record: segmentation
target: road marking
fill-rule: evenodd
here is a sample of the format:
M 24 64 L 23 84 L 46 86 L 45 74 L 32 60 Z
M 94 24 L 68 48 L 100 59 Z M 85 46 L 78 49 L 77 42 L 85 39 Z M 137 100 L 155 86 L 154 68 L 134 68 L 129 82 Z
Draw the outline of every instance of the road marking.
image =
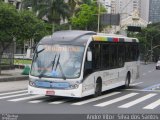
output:
M 32 101 L 27 102 L 29 103 L 39 103 L 44 101 L 42 100 L 34 100 Z
M 125 95 L 121 97 L 107 101 L 93 106 L 103 107 L 114 103 L 115 103 L 126 99 L 136 95 L 140 93 L 131 93 L 126 95 Z
M 149 94 L 140 98 L 130 102 L 123 105 L 119 106 L 119 108 L 128 108 L 139 103 L 144 101 L 145 100 L 150 98 L 158 94 Z
M 160 99 L 150 104 L 143 108 L 144 109 L 153 109 L 159 106 L 160 104 Z
M 136 91 L 149 92 L 160 92 L 160 90 L 149 90 L 137 89 L 124 89 L 127 90 L 132 91 Z
M 67 102 L 73 100 L 73 97 L 72 99 L 66 98 L 68 99 L 64 99 L 59 101 L 50 102 L 49 104 L 59 104 Z
M 150 73 L 153 71 L 148 71 Z
M 27 90 L 23 90 L 19 91 L 11 92 L 1 93 L 0 96 L 5 95 L 14 94 L 18 93 L 27 92 Z
M 105 98 L 115 95 L 120 93 L 122 92 L 115 92 L 113 93 L 112 93 L 105 95 L 95 98 L 94 98 L 87 100 L 82 101 L 71 104 L 73 105 L 81 105 L 92 102 Z
M 21 96 L 28 95 L 28 93 L 22 93 L 24 94 L 19 94 L 6 96 L 0 97 L 0 99 L 4 99 L 8 98 Z
M 144 82 L 137 82 L 139 83 L 135 83 L 131 84 L 131 86 L 135 86 L 143 83 Z
M 147 74 L 145 73 L 141 74 L 144 76 Z
M 158 88 L 159 86 L 160 88 L 160 84 L 156 84 L 154 85 L 153 85 L 143 89 L 144 90 L 154 90 Z
M 32 99 L 42 97 L 44 97 L 44 95 L 33 95 L 35 96 L 31 96 L 20 98 L 8 100 L 9 101 L 15 102 L 20 101 Z

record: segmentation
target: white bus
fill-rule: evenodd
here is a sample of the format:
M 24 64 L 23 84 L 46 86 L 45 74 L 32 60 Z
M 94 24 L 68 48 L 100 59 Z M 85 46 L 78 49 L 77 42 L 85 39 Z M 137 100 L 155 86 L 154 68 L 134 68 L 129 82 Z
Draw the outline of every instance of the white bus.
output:
M 38 44 L 36 48 L 29 77 L 29 81 L 28 90 L 29 94 L 36 94 L 56 96 L 60 96 L 75 97 L 79 98 L 90 95 L 99 96 L 104 91 L 121 86 L 129 87 L 129 84 L 136 80 L 138 78 L 139 70 L 139 63 L 138 59 L 139 57 L 139 53 L 138 40 L 135 38 L 131 38 L 123 36 L 99 34 L 91 31 L 82 31 L 69 30 L 63 31 L 55 32 L 52 36 L 44 37 Z

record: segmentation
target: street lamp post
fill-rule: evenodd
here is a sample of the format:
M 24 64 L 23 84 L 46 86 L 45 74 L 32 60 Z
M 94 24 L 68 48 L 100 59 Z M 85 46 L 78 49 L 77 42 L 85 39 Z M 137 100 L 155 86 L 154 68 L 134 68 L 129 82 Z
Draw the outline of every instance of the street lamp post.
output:
M 100 0 L 98 0 L 98 26 L 97 31 L 99 34 L 100 22 Z
M 151 51 L 151 55 L 150 58 L 152 63 L 153 57 L 153 37 L 152 37 L 151 41 L 150 45 L 151 43 L 151 49 L 150 47 Z
M 101 7 L 101 5 L 100 0 L 97 0 L 98 6 L 98 16 L 97 14 L 98 18 L 98 21 L 97 26 L 98 24 L 97 29 L 98 34 L 100 31 L 100 19 L 101 11 L 100 13 Z M 111 7 L 112 9 L 112 6 L 106 5 L 107 7 Z
M 150 50 L 151 48 L 150 52 L 151 50 L 151 54 L 150 58 L 151 62 L 153 61 L 153 49 L 154 49 L 160 45 L 157 45 L 153 47 L 153 40 L 156 36 L 160 35 L 160 33 L 159 33 L 154 36 L 152 36 L 151 40 L 151 44 L 150 42 L 151 46 Z

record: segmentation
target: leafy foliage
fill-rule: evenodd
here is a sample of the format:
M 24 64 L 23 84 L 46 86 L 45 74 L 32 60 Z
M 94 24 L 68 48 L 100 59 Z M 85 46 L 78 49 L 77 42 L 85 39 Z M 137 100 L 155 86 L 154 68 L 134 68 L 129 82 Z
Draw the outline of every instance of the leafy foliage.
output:
M 98 8 L 97 1 L 93 0 L 68 0 L 68 2 L 66 2 L 63 0 L 24 0 L 24 8 L 30 7 L 34 8 L 32 9 L 35 13 L 39 13 L 37 14 L 39 18 L 43 19 L 45 18 L 48 22 L 53 24 L 54 22 L 54 30 L 58 29 L 56 27 L 60 25 L 62 19 L 63 20 L 68 20 L 68 23 L 72 25 L 74 29 L 81 29 L 96 30 L 97 28 L 97 20 Z M 102 7 L 101 11 L 103 12 L 105 11 L 102 6 L 101 9 Z M 102 28 L 102 25 L 101 26 Z
M 86 30 L 96 30 L 97 26 L 97 18 L 96 13 L 97 15 L 97 10 L 96 6 L 90 6 L 86 4 L 82 4 L 80 7 L 80 11 L 73 17 L 72 16 L 71 21 L 73 28 L 77 29 Z
M 0 27 L 1 25 L 0 30 L 0 42 L 8 42 L 15 37 L 15 36 L 18 32 L 18 23 L 19 17 L 18 13 L 14 7 L 4 3 L 1 3 L 0 6 Z
M 46 17 L 50 23 L 53 23 L 60 24 L 61 19 L 65 20 L 66 19 L 69 17 L 69 12 L 70 14 L 69 7 L 64 1 L 65 0 L 25 0 L 24 3 L 26 9 L 28 6 L 32 7 L 34 12 L 38 13 L 38 17 L 41 18 Z
M 29 40 L 33 39 L 36 40 L 41 38 L 45 35 L 48 34 L 45 26 L 46 26 L 44 22 L 38 19 L 32 12 L 28 11 L 24 11 L 26 10 L 22 11 L 19 13 L 20 15 L 19 29 L 19 33 L 17 37 L 17 39 L 22 40 Z
M 76 15 L 71 18 L 71 22 L 74 29 L 88 30 L 92 30 L 96 31 L 97 29 L 97 25 L 98 19 L 97 14 L 98 16 L 98 7 L 97 3 L 93 2 L 92 3 L 84 4 L 83 3 L 80 7 L 80 9 L 76 14 Z M 105 12 L 106 10 L 102 7 L 101 6 L 100 12 Z M 102 29 L 102 25 L 100 25 L 100 29 Z
M 155 61 L 159 58 L 160 54 L 159 55 L 160 51 L 160 38 L 159 40 L 160 36 L 160 23 L 156 23 L 152 24 L 149 24 L 146 29 L 145 27 L 140 34 L 139 32 L 136 36 L 140 41 L 141 49 L 141 54 L 142 52 L 143 56 L 147 56 L 147 57 L 151 56 L 151 45 L 152 43 L 153 53 L 153 57 Z
M 50 34 L 48 30 L 47 32 L 47 25 L 41 20 L 36 17 L 32 12 L 28 11 L 20 11 L 18 12 L 14 6 L 9 4 L 3 3 L 3 1 L 0 5 L 0 64 L 1 62 L 1 58 L 4 52 L 13 42 L 15 39 L 17 43 L 18 42 L 28 41 L 32 39 L 37 40 L 41 39 L 41 38 L 47 34 Z M 1 72 L 1 65 L 0 67 L 0 74 Z

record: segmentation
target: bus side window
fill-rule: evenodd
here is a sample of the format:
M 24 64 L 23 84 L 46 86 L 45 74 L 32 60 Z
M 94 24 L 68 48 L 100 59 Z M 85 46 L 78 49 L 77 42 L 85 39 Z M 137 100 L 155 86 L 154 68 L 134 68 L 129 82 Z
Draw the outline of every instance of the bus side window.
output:
M 118 67 L 123 67 L 124 66 L 125 58 L 125 45 L 122 43 L 121 42 L 118 46 L 118 60 L 117 58 L 118 62 Z
M 111 69 L 116 68 L 118 67 L 117 54 L 118 50 L 117 52 L 117 44 L 116 43 L 114 44 L 110 44 L 110 53 L 109 51 L 110 55 L 110 67 Z
M 131 47 L 131 45 L 127 43 L 125 45 L 125 54 L 126 60 L 125 58 L 126 62 L 130 62 L 132 58 Z
M 109 44 L 104 43 L 103 45 L 102 43 L 101 50 L 101 68 L 104 69 L 109 69 L 110 66 L 109 61 L 109 53 L 110 55 L 109 48 Z
M 92 48 L 92 56 L 93 60 L 92 58 L 93 63 L 92 61 L 93 69 L 97 70 L 95 69 L 100 69 L 101 65 L 100 67 L 101 63 L 100 50 L 100 44 L 93 43 L 91 50 Z

